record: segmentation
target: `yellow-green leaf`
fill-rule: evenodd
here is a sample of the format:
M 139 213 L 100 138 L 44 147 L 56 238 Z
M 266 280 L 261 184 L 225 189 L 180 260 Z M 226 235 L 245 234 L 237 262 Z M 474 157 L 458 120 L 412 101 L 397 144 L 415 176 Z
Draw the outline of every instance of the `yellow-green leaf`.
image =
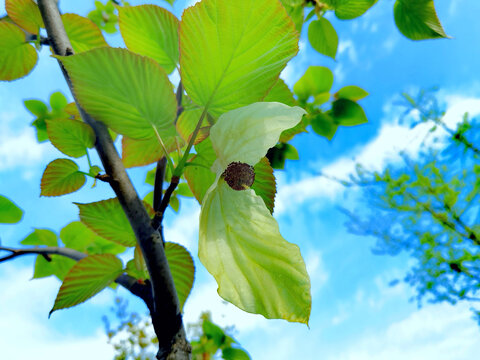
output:
M 227 111 L 261 100 L 274 84 L 285 65 L 297 52 L 298 35 L 290 18 L 278 0 L 257 0 L 227 1 L 205 0 L 185 10 L 180 25 L 180 71 L 183 85 L 188 94 L 197 105 L 208 107 L 208 111 L 215 117 Z
M 135 246 L 136 242 L 135 235 L 125 214 L 117 198 L 113 198 L 106 200 L 85 204 L 75 203 L 79 208 L 79 212 L 80 220 L 92 230 L 100 236 L 104 238 L 124 246 Z
M 88 124 L 75 120 L 63 119 L 46 120 L 48 137 L 55 147 L 66 155 L 77 158 L 86 155 L 86 148 L 92 148 L 95 144 L 95 140 L 96 138 L 92 128 Z
M 8 224 L 18 223 L 22 219 L 23 215 L 23 210 L 18 207 L 13 201 L 4 196 L 0 195 L 0 223 L 10 223 Z
M 104 254 L 100 255 L 91 255 L 77 262 L 70 270 L 66 276 L 55 299 L 55 303 L 50 313 L 60 309 L 67 308 L 77 305 L 87 300 L 95 295 L 112 283 L 118 276 L 122 274 L 123 270 L 122 262 L 115 256 L 110 254 Z
M 125 49 L 104 47 L 95 49 L 73 56 L 59 57 L 71 77 L 76 95 L 82 107 L 95 119 L 101 121 L 118 133 L 136 139 L 147 139 L 155 136 L 154 127 L 166 144 L 170 137 L 177 135 L 174 124 L 177 108 L 176 101 L 171 84 L 165 72 L 154 60 L 132 53 Z
M 85 175 L 80 172 L 77 164 L 69 159 L 56 159 L 48 164 L 43 174 L 40 185 L 41 189 L 41 196 L 57 196 L 67 194 L 76 191 L 82 187 L 86 180 Z
M 328 68 L 319 66 L 310 66 L 305 72 L 303 76 L 296 83 L 293 88 L 294 92 L 298 97 L 300 101 L 305 101 L 311 96 L 315 96 L 322 93 L 330 91 L 333 84 L 333 73 Z
M 357 101 L 362 99 L 369 95 L 369 93 L 363 89 L 357 86 L 351 85 L 350 86 L 346 86 L 342 88 L 334 94 L 335 98 L 338 99 L 342 98 L 344 99 L 348 99 L 353 101 Z
M 150 57 L 156 61 L 165 69 L 167 73 L 171 73 L 176 68 L 179 58 L 178 30 L 179 22 L 177 18 L 171 13 L 165 9 L 155 5 L 143 5 L 139 6 L 118 7 L 120 31 L 128 49 L 139 54 Z
M 39 29 L 44 27 L 43 21 L 39 10 L 37 4 L 32 0 L 5 0 L 5 6 L 8 16 L 18 25 L 27 31 L 33 34 L 38 34 Z
M 108 46 L 100 30 L 97 25 L 87 18 L 74 14 L 62 14 L 62 20 L 68 37 L 75 53 L 80 53 L 99 47 Z
M 0 80 L 4 80 L 11 81 L 22 77 L 28 74 L 33 69 L 37 62 L 38 56 L 35 48 L 31 45 L 25 42 L 25 35 L 23 31 L 15 25 L 5 22 L 0 22 Z
M 178 244 L 170 242 L 165 242 L 165 252 L 172 275 L 179 300 L 181 309 L 183 309 L 186 300 L 191 291 L 193 285 L 195 273 L 195 268 L 193 259 L 189 252 L 182 246 Z
M 318 20 L 312 21 L 309 26 L 308 31 L 308 35 L 309 41 L 313 48 L 320 53 L 335 59 L 337 51 L 338 45 L 338 36 L 334 28 L 328 19 L 323 17 Z
M 218 292 L 221 297 L 247 312 L 261 314 L 267 318 L 278 318 L 296 322 L 308 323 L 311 307 L 310 281 L 298 246 L 288 242 L 281 236 L 277 223 L 270 213 L 262 199 L 251 189 L 240 191 L 233 190 L 220 178 L 219 183 L 209 191 L 204 200 L 200 217 L 199 242 L 199 258 L 218 283 Z
M 203 142 L 195 146 L 196 151 L 196 155 L 192 158 L 190 162 L 193 166 L 187 166 L 184 173 L 187 182 L 190 189 L 199 203 L 201 204 L 205 194 L 209 188 L 213 183 L 215 179 L 215 174 L 210 169 L 216 158 L 215 152 L 212 146 L 210 139 L 208 139 Z
M 164 155 L 164 151 L 157 138 L 153 137 L 146 139 L 137 140 L 124 136 L 122 140 L 122 159 L 125 167 L 127 168 L 147 165 L 157 161 Z M 176 149 L 176 144 L 175 137 L 168 137 L 166 142 L 164 144 L 168 152 L 170 152 Z M 183 145 L 183 141 L 179 140 L 179 146 Z
M 274 86 L 270 89 L 268 93 L 262 101 L 269 102 L 279 102 L 291 106 L 295 106 L 296 102 L 291 91 L 282 79 L 278 79 Z
M 23 245 L 31 245 L 38 246 L 42 245 L 56 247 L 54 246 L 58 246 L 57 235 L 53 231 L 46 229 L 36 229 L 24 239 L 20 243 Z
M 259 196 L 262 198 L 265 204 L 272 214 L 274 210 L 274 203 L 276 192 L 276 182 L 275 178 L 273 174 L 273 169 L 270 165 L 269 160 L 265 157 L 254 166 L 255 178 L 254 182 L 251 187 L 255 192 Z

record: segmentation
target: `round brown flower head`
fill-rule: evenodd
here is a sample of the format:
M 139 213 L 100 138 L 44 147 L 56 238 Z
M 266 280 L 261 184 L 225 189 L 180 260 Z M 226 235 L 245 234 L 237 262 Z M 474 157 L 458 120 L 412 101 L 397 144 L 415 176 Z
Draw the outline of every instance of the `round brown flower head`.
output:
M 227 167 L 222 176 L 229 186 L 233 189 L 238 191 L 247 189 L 247 188 L 251 187 L 255 179 L 255 175 L 254 168 L 246 163 L 236 162 L 231 162 Z

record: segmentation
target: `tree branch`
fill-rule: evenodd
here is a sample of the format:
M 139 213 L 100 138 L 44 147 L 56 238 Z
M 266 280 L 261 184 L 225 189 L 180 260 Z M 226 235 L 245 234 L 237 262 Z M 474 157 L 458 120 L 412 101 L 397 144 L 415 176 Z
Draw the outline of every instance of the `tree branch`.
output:
M 110 178 L 110 184 L 118 198 L 135 234 L 145 259 L 151 280 L 154 306 L 151 315 L 155 331 L 159 341 L 159 351 L 157 355 L 157 360 L 170 359 L 190 359 L 191 348 L 186 339 L 178 299 L 173 280 L 164 251 L 163 240 L 160 233 L 151 226 L 150 219 L 146 210 L 128 176 L 121 160 L 114 146 L 107 128 L 104 124 L 96 121 L 87 113 L 83 109 L 75 98 L 82 119 L 91 126 L 96 135 L 96 142 L 95 146 L 107 174 Z M 53 49 L 55 54 L 64 56 L 74 54 L 64 28 L 55 0 L 38 0 L 38 5 Z M 65 69 L 60 63 L 61 69 L 70 88 L 75 97 L 71 80 Z

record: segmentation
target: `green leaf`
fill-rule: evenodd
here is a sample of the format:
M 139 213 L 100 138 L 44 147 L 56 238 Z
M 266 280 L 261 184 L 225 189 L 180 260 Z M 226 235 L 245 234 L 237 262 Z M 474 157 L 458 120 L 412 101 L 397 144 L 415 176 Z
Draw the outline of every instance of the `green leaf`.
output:
M 211 339 L 215 345 L 217 349 L 224 345 L 226 339 L 226 335 L 224 331 L 218 326 L 210 321 L 206 319 L 204 319 L 202 324 L 202 328 L 205 335 L 209 340 Z
M 106 200 L 85 204 L 75 203 L 79 208 L 79 212 L 80 220 L 98 235 L 116 243 L 127 247 L 136 245 L 136 237 L 124 212 L 117 198 L 113 198 Z
M 349 126 L 353 126 L 362 124 L 368 122 L 368 120 L 361 106 L 355 102 L 347 99 L 338 99 L 332 103 L 332 107 L 331 114 L 332 117 L 338 125 Z
M 88 124 L 75 120 L 64 119 L 56 120 L 46 120 L 48 137 L 55 147 L 66 155 L 76 158 L 84 156 L 87 148 L 92 148 L 95 144 L 96 138 L 92 128 Z
M 338 125 L 335 121 L 330 115 L 322 113 L 317 113 L 311 118 L 310 122 L 313 130 L 318 134 L 325 137 L 331 141 L 337 130 Z
M 65 96 L 60 92 L 55 92 L 50 95 L 49 103 L 50 102 L 51 109 L 58 112 L 63 111 L 64 109 L 68 104 L 68 102 Z
M 225 360 L 251 360 L 250 356 L 244 350 L 237 348 L 230 347 L 222 349 L 222 358 Z
M 284 169 L 286 159 L 298 160 L 298 153 L 296 149 L 291 144 L 285 143 L 280 142 L 273 147 L 269 149 L 267 153 L 267 157 L 273 169 Z
M 283 6 L 276 0 L 259 0 L 227 1 L 205 0 L 185 10 L 180 25 L 180 70 L 182 82 L 187 93 L 196 104 L 205 107 L 215 117 L 232 109 L 240 107 L 262 99 L 274 84 L 285 65 L 298 51 L 298 35 Z
M 183 309 L 186 300 L 191 291 L 193 285 L 195 272 L 194 262 L 192 257 L 188 251 L 182 246 L 178 244 L 170 242 L 165 242 L 165 252 L 172 275 L 179 300 L 181 309 Z
M 291 91 L 282 79 L 278 79 L 274 86 L 270 89 L 268 93 L 263 100 L 265 102 L 279 102 L 291 106 L 295 106 L 296 102 Z
M 437 16 L 433 0 L 396 0 L 394 7 L 394 16 L 397 27 L 403 35 L 412 40 L 419 40 L 440 38 L 444 38 L 448 37 L 445 32 Z
M 201 166 L 189 166 L 185 168 L 184 175 L 187 181 L 189 187 L 197 200 L 201 204 L 206 193 L 215 180 L 215 174 L 210 169 L 215 161 L 216 155 L 212 145 L 210 138 L 195 146 L 196 152 L 197 153 L 191 160 L 191 164 L 197 164 Z
M 55 311 L 60 309 L 67 308 L 77 305 L 87 300 L 95 295 L 112 283 L 118 276 L 122 274 L 123 270 L 122 262 L 116 257 L 110 254 L 104 254 L 100 255 L 91 255 L 77 262 L 69 271 L 62 284 L 55 300 L 55 304 L 49 314 L 50 315 Z
M 9 17 L 18 25 L 22 28 L 29 32 L 33 34 L 38 34 L 39 31 L 39 27 L 44 27 L 43 21 L 39 10 L 37 5 L 34 1 L 30 0 L 5 0 L 5 8 Z
M 342 20 L 348 20 L 353 19 L 362 15 L 371 7 L 378 1 L 376 0 L 338 0 L 335 9 L 335 13 L 336 17 Z
M 301 33 L 302 28 L 304 20 L 304 7 L 303 0 L 280 0 L 294 24 L 298 33 Z
M 80 53 L 99 47 L 108 46 L 99 28 L 89 19 L 76 14 L 62 14 L 62 20 L 68 37 L 75 53 Z
M 369 95 L 369 93 L 360 87 L 351 85 L 352 86 L 346 86 L 342 88 L 333 95 L 337 99 L 343 98 L 344 99 L 348 99 L 353 101 L 357 101 L 362 99 Z
M 188 142 L 200 118 L 203 111 L 197 108 L 198 109 L 187 110 L 183 111 L 180 115 L 178 119 L 176 124 L 176 128 L 178 133 L 182 138 L 186 142 Z M 207 121 L 205 118 L 202 122 L 202 126 L 206 125 Z
M 154 60 L 134 54 L 125 49 L 103 47 L 76 55 L 63 57 L 58 57 L 61 61 L 72 79 L 75 93 L 82 107 L 95 119 L 101 121 L 118 133 L 136 139 L 148 139 L 155 136 L 154 127 L 165 143 L 171 137 L 176 135 L 174 124 L 177 109 L 175 96 L 171 84 L 164 71 Z
M 24 100 L 24 104 L 28 111 L 29 111 L 34 115 L 38 117 L 46 116 L 48 113 L 48 108 L 46 104 L 39 100 L 32 99 L 30 100 Z
M 256 103 L 233 110 L 220 116 L 216 124 L 211 127 L 210 136 L 213 147 L 217 155 L 217 159 L 213 166 L 216 172 L 223 172 L 230 163 L 237 161 L 254 166 L 264 157 L 269 148 L 273 147 L 278 141 L 280 135 L 284 130 L 292 127 L 299 123 L 306 111 L 299 107 L 292 107 L 279 103 L 263 103 Z
M 41 196 L 57 196 L 75 192 L 83 186 L 86 180 L 85 176 L 80 172 L 76 163 L 68 159 L 56 159 L 48 164 L 43 174 L 40 185 L 41 189 Z
M 143 5 L 139 6 L 118 7 L 120 31 L 127 47 L 131 51 L 151 58 L 158 62 L 166 71 L 167 73 L 171 73 L 176 68 L 179 58 L 178 30 L 179 22 L 177 18 L 167 10 L 155 5 Z
M 279 318 L 295 322 L 308 323 L 311 306 L 310 281 L 298 246 L 285 241 L 279 231 L 277 223 L 266 207 L 262 199 L 252 190 L 234 191 L 220 178 L 218 184 L 210 190 L 204 200 L 200 217 L 199 244 L 199 258 L 208 270 L 215 278 L 219 286 L 218 292 L 221 297 L 247 312 L 261 314 L 267 318 Z
M 25 76 L 33 69 L 37 62 L 38 56 L 35 48 L 31 45 L 25 42 L 25 35 L 23 31 L 15 25 L 7 22 L 0 22 L 0 81 L 3 80 L 11 81 Z
M 36 229 L 24 239 L 20 243 L 23 245 L 32 245 L 37 246 L 42 245 L 49 246 L 53 247 L 58 246 L 57 235 L 53 231 L 46 229 Z
M 0 223 L 6 223 L 11 224 L 20 222 L 23 216 L 23 210 L 18 207 L 13 201 L 4 196 L 0 195 Z
M 306 101 L 311 96 L 315 96 L 325 92 L 329 92 L 333 84 L 333 74 L 328 68 L 319 66 L 310 66 L 306 71 L 304 75 L 298 80 L 293 89 L 295 93 L 301 101 Z
M 262 198 L 267 208 L 269 209 L 270 213 L 273 213 L 274 207 L 274 203 L 276 191 L 276 183 L 275 178 L 273 174 L 273 169 L 270 165 L 268 159 L 264 157 L 254 166 L 255 176 L 254 184 L 250 187 L 255 191 L 255 193 Z
M 60 233 L 60 237 L 65 247 L 84 252 L 89 244 L 92 242 L 96 234 L 85 225 L 82 222 L 76 221 L 70 223 L 61 229 Z
M 46 122 L 44 117 L 40 117 L 33 121 L 31 125 L 35 127 L 36 131 L 37 141 L 41 143 L 48 140 L 48 135 L 46 126 Z
M 157 138 L 153 137 L 146 139 L 137 140 L 124 136 L 122 140 L 122 159 L 125 167 L 127 168 L 147 165 L 157 161 L 164 155 L 164 151 Z M 176 146 L 175 137 L 167 137 L 167 140 L 164 144 L 168 152 L 175 150 Z
M 318 20 L 312 21 L 309 26 L 308 31 L 308 35 L 309 41 L 313 48 L 320 53 L 335 59 L 337 51 L 338 45 L 338 36 L 335 30 L 330 21 L 323 17 Z
M 70 270 L 76 263 L 76 261 L 66 257 L 58 255 L 51 255 L 50 258 L 51 261 L 47 261 L 43 256 L 39 255 L 36 259 L 34 267 L 34 272 L 33 279 L 37 279 L 46 277 L 54 275 L 60 280 L 62 281 Z

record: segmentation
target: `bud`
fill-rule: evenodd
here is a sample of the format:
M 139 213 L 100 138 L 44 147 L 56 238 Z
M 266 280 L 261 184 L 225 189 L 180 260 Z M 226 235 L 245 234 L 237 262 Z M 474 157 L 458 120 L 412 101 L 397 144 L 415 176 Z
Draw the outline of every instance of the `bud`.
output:
M 222 176 L 229 186 L 233 189 L 237 191 L 244 190 L 252 186 L 255 179 L 255 175 L 254 168 L 246 163 L 236 162 L 231 162 L 227 167 Z

